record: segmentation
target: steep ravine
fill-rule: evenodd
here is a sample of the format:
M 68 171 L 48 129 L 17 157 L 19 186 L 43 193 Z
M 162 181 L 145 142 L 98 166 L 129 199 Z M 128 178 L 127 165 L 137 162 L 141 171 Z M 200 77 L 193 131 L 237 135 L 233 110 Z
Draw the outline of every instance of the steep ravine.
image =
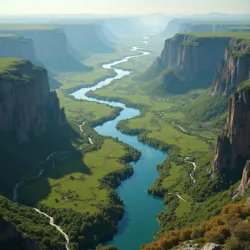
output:
M 122 70 L 115 67 L 117 65 L 127 61 L 133 58 L 150 55 L 149 53 L 137 48 L 140 46 L 133 46 L 132 51 L 140 53 L 135 55 L 126 57 L 124 59 L 108 64 L 102 66 L 107 69 L 112 69 L 116 72 L 116 76 L 100 82 L 95 86 L 90 88 L 84 88 L 72 94 L 77 99 L 82 99 L 106 104 L 117 107 L 121 107 L 123 109 L 119 116 L 115 120 L 107 122 L 103 125 L 95 128 L 98 133 L 102 135 L 111 136 L 117 138 L 125 143 L 134 147 L 141 152 L 141 157 L 139 161 L 135 163 L 131 163 L 134 169 L 134 175 L 130 178 L 122 183 L 117 189 L 118 194 L 124 202 L 125 208 L 125 214 L 118 227 L 118 232 L 110 243 L 116 245 L 119 250 L 135 250 L 139 249 L 141 244 L 149 242 L 153 240 L 153 233 L 159 230 L 159 226 L 156 219 L 156 215 L 161 211 L 163 211 L 165 207 L 161 199 L 148 195 L 147 190 L 154 182 L 158 178 L 158 173 L 155 166 L 162 162 L 166 157 L 166 153 L 146 145 L 138 141 L 137 137 L 123 134 L 115 127 L 120 120 L 130 119 L 139 115 L 140 111 L 136 109 L 127 107 L 123 104 L 119 102 L 109 102 L 87 97 L 87 93 L 103 87 L 130 74 L 131 72 Z M 148 42 L 147 38 L 143 42 L 143 44 L 149 43 Z M 78 126 L 81 131 L 82 124 Z

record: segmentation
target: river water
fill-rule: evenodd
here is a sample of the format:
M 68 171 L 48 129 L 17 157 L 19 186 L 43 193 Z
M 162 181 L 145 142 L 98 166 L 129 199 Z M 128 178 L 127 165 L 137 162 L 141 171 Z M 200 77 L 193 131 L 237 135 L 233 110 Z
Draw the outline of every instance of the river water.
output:
M 117 189 L 118 194 L 124 202 L 125 206 L 125 214 L 123 218 L 119 223 L 118 233 L 114 237 L 109 243 L 117 246 L 119 250 L 138 250 L 142 244 L 150 243 L 154 238 L 153 233 L 158 231 L 159 227 L 156 217 L 157 214 L 165 209 L 162 200 L 147 194 L 147 190 L 154 182 L 158 178 L 158 173 L 155 167 L 165 159 L 167 155 L 166 153 L 144 144 L 138 141 L 137 137 L 123 134 L 115 128 L 118 122 L 125 119 L 130 119 L 139 115 L 140 111 L 136 109 L 126 107 L 122 102 L 113 102 L 98 100 L 94 98 L 90 98 L 86 96 L 87 92 L 96 90 L 105 86 L 130 74 L 131 72 L 114 67 L 131 59 L 148 55 L 151 54 L 135 46 L 130 50 L 136 53 L 135 55 L 126 57 L 124 59 L 103 65 L 103 68 L 108 69 L 112 69 L 116 72 L 116 76 L 105 80 L 90 88 L 83 88 L 72 94 L 77 99 L 87 100 L 100 103 L 104 103 L 114 107 L 119 107 L 123 108 L 122 112 L 115 120 L 106 122 L 104 125 L 95 127 L 95 129 L 99 134 L 114 137 L 139 150 L 142 154 L 139 161 L 131 163 L 134 169 L 134 175 L 130 178 L 122 183 Z M 141 43 L 146 45 L 146 40 Z

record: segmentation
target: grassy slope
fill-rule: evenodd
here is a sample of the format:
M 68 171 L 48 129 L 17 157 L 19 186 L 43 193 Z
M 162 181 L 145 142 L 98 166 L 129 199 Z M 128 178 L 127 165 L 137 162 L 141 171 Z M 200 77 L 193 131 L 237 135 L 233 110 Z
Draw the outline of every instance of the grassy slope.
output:
M 0 73 L 6 73 L 10 71 L 16 70 L 18 65 L 26 62 L 27 61 L 19 58 L 0 58 Z
M 245 81 L 239 85 L 238 90 L 242 90 L 249 89 L 250 85 L 250 80 L 246 80 L 248 81 Z

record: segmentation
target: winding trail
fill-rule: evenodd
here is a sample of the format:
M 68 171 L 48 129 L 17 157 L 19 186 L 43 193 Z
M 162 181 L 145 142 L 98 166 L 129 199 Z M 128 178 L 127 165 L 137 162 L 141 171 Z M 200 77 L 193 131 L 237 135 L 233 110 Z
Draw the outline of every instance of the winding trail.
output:
M 190 202 L 186 200 L 178 194 L 176 193 L 168 193 L 168 195 L 175 195 L 181 200 L 187 203 L 191 203 Z
M 189 157 L 186 157 L 185 160 L 186 162 L 192 164 L 194 168 L 193 167 L 193 171 L 189 174 L 193 182 L 196 183 L 196 181 L 193 176 L 193 174 L 195 171 L 197 167 L 195 162 L 188 161 Z
M 61 227 L 55 224 L 54 225 L 54 221 L 53 217 L 52 217 L 36 208 L 33 208 L 36 212 L 45 216 L 50 219 L 50 222 L 49 222 L 51 226 L 55 227 L 57 231 L 58 231 L 64 236 L 65 240 L 65 244 L 66 250 L 70 250 L 69 247 L 69 238 L 67 234 L 61 229 Z M 13 201 L 18 202 L 18 190 L 20 186 L 20 184 L 24 183 L 24 182 L 39 178 L 40 177 L 42 176 L 44 172 L 44 167 L 39 173 L 38 175 L 31 177 L 28 178 L 17 183 L 14 188 L 13 191 Z M 46 157 L 46 161 L 50 160 L 51 157 L 56 154 L 55 152 Z M 55 167 L 54 165 L 53 163 L 53 167 Z
M 84 122 L 80 125 L 79 126 L 80 132 L 83 133 L 84 132 L 82 128 L 82 126 L 86 123 Z M 89 137 L 88 138 L 89 142 L 92 146 L 94 144 L 92 139 Z M 86 133 L 83 134 L 86 136 Z
M 51 217 L 47 214 L 43 212 L 42 213 L 39 209 L 35 208 L 34 209 L 37 213 L 41 214 L 50 219 L 50 225 L 56 228 L 56 230 L 60 232 L 64 237 L 66 241 L 65 244 L 66 249 L 69 250 L 70 250 L 69 247 L 69 238 L 68 236 L 58 225 L 54 224 L 54 220 L 53 217 Z
M 179 127 L 183 132 L 187 133 L 187 131 L 179 125 L 176 126 Z
M 193 170 L 189 175 L 191 179 L 193 182 L 194 183 L 196 183 L 196 181 L 193 176 L 193 174 L 197 167 L 195 162 L 188 161 L 188 159 L 191 157 L 185 157 L 185 162 L 192 164 L 194 166 Z M 187 133 L 187 131 L 179 125 L 174 123 L 174 122 L 171 123 L 174 127 L 175 125 L 179 128 L 185 133 Z M 158 113 L 162 120 L 166 120 L 160 112 Z
M 79 124 L 79 128 L 82 133 L 83 133 L 83 131 L 82 127 L 85 123 L 84 121 L 80 126 Z

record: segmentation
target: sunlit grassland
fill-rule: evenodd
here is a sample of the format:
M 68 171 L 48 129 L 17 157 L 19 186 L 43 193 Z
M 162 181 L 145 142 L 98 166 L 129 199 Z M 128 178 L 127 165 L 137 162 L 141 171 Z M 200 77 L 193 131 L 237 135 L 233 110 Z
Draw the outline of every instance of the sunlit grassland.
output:
M 126 153 L 123 145 L 111 139 L 105 139 L 105 140 L 100 150 L 90 152 L 80 157 L 69 152 L 64 155 L 55 155 L 45 169 L 45 173 L 41 178 L 34 181 L 28 181 L 20 188 L 20 200 L 28 204 L 41 203 L 54 208 L 70 208 L 78 212 L 86 212 L 93 213 L 98 211 L 98 205 L 107 203 L 107 189 L 100 189 L 100 184 L 99 179 L 112 172 L 124 168 L 124 165 L 119 161 Z
M 157 130 L 150 133 L 148 135 L 149 138 L 153 138 L 164 142 L 171 145 L 176 145 L 180 147 L 182 156 L 188 156 L 193 153 L 191 152 L 207 151 L 209 150 L 207 144 L 194 136 L 188 135 L 184 133 L 183 133 L 176 129 L 171 125 L 161 120 L 158 120 L 158 123 Z

